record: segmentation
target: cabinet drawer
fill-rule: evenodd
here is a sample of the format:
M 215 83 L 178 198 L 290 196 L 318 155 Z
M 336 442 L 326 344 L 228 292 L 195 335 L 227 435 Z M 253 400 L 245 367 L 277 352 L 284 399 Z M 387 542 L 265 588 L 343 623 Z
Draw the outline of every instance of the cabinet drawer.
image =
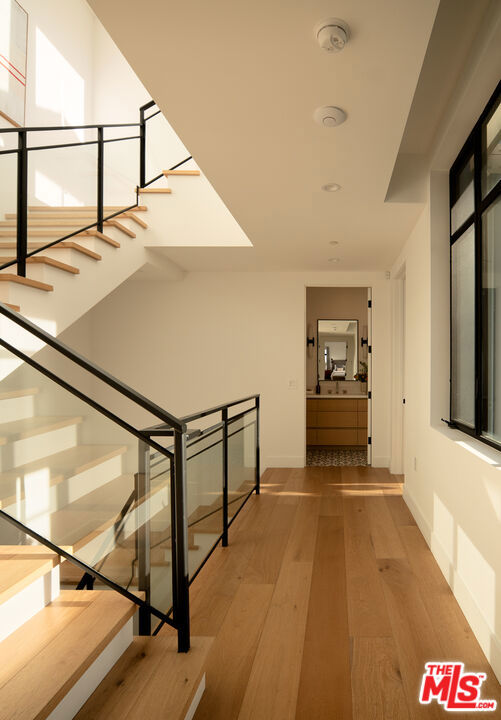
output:
M 317 399 L 313 398 L 307 398 L 307 412 L 317 410 Z
M 339 428 L 357 428 L 357 412 L 317 412 L 317 427 L 328 428 L 326 427 Z
M 317 444 L 324 445 L 357 445 L 357 429 L 317 429 Z
M 367 429 L 358 429 L 357 431 L 357 435 L 356 444 L 359 445 L 366 445 L 368 440 L 368 436 Z
M 317 400 L 317 412 L 334 411 L 343 411 L 345 412 L 357 410 L 357 399 L 330 398 L 322 400 Z
M 368 406 L 367 404 L 368 402 L 366 398 L 361 398 L 363 399 L 357 399 L 357 409 L 359 412 L 363 411 L 367 412 Z
M 308 408 L 306 419 L 308 428 L 312 427 L 316 427 L 317 423 L 317 413 L 312 411 L 311 412 Z
M 360 428 L 367 428 L 367 424 L 368 414 L 367 412 L 360 412 L 360 410 L 357 414 L 357 426 Z
M 307 429 L 306 436 L 307 441 L 307 445 L 312 445 L 317 444 L 317 431 L 313 429 Z

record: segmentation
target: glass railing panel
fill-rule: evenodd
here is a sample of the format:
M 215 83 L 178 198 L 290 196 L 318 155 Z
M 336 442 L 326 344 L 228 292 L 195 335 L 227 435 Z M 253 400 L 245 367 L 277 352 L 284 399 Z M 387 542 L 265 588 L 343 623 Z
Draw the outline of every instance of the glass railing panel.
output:
M 156 105 L 146 111 L 146 117 L 152 118 L 146 121 L 146 181 L 149 181 L 170 167 L 188 157 L 190 153 L 177 136 L 163 114 L 155 114 L 158 109 Z
M 99 572 L 122 588 L 134 593 L 145 590 L 140 581 L 144 558 L 149 557 L 153 568 L 151 602 L 160 612 L 167 612 L 172 604 L 171 571 L 172 563 L 170 546 L 155 548 L 159 533 L 170 527 L 170 476 L 168 472 L 156 473 L 149 484 L 143 480 L 150 450 L 135 434 L 111 420 L 27 363 L 18 364 L 18 358 L 3 346 L 0 350 L 0 365 L 11 370 L 3 373 L 0 382 L 0 506 L 3 513 L 21 523 L 29 530 Z M 18 530 L 3 517 L 0 523 L 0 544 L 19 544 Z M 83 574 L 83 569 L 66 562 L 61 567 L 62 583 L 74 587 Z
M 256 481 L 256 411 L 255 409 L 229 420 L 228 429 L 228 515 L 230 519 L 235 516 L 245 500 L 255 487 Z
M 105 215 L 109 215 L 121 208 L 126 208 L 136 204 L 136 188 L 139 182 L 139 164 L 140 148 L 138 136 L 139 132 L 139 127 L 104 128 L 104 197 Z
M 0 155 L 0 176 L 2 180 L 0 184 L 0 220 L 2 224 L 0 228 L 1 233 L 0 240 L 0 266 L 16 256 L 16 238 L 17 228 L 16 224 L 17 212 L 17 153 Z M 17 133 L 0 133 L 0 151 L 5 151 L 17 148 Z M 17 268 L 14 264 L 6 272 L 17 274 Z
M 187 449 L 187 501 L 189 576 L 192 577 L 209 554 L 223 532 L 223 427 L 220 423 L 213 428 L 204 431 L 204 434 L 189 441 Z

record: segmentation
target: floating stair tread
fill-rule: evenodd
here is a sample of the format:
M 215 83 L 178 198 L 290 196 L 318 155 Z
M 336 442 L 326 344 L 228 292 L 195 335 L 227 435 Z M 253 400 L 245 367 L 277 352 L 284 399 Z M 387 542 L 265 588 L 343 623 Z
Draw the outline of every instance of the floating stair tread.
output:
M 0 508 L 6 507 L 16 501 L 25 498 L 23 479 L 28 475 L 33 479 L 35 473 L 43 471 L 43 482 L 52 486 L 126 452 L 126 446 L 112 445 L 80 445 L 22 465 L 10 470 L 0 473 Z
M 40 577 L 50 572 L 52 568 L 59 564 L 59 556 L 45 547 L 41 552 L 38 546 L 3 546 L 0 555 L 0 604 L 11 598 Z
M 101 533 L 113 526 L 121 510 L 133 491 L 134 483 L 132 475 L 121 475 L 66 506 L 50 514 L 51 540 L 57 545 L 64 548 L 69 552 L 73 554 L 86 545 Z
M 125 234 L 132 238 L 136 238 L 136 234 L 122 223 L 114 219 L 110 219 L 112 220 L 105 221 L 104 226 L 111 226 L 115 227 Z
M 120 248 L 120 243 L 107 235 L 96 230 L 89 230 L 78 234 L 76 237 L 96 237 L 99 239 L 116 248 Z
M 48 292 L 55 290 L 52 285 L 28 278 L 19 276 L 11 273 L 5 272 L 0 272 L 0 281 L 7 282 L 11 282 L 33 288 L 42 290 Z
M 117 216 L 118 219 L 124 218 L 133 220 L 134 222 L 144 229 L 147 229 L 148 227 L 147 223 L 136 215 L 134 212 L 128 211 Z
M 43 255 L 37 255 L 26 259 L 26 264 L 39 264 L 51 266 L 66 272 L 73 274 L 79 274 L 80 270 L 76 267 L 62 262 L 50 257 Z M 1 257 L 0 259 L 2 262 L 7 262 L 17 259 L 14 257 Z
M 62 591 L 59 597 L 0 644 L 2 663 L 0 670 L 0 690 L 2 697 L 0 709 L 0 720 L 42 720 L 49 715 L 135 612 L 136 606 L 118 593 L 107 591 Z
M 0 401 L 9 399 L 22 397 L 31 396 L 38 394 L 40 388 L 35 387 L 31 388 L 24 388 L 15 390 L 11 390 L 3 392 L 0 392 Z
M 102 256 L 95 252 L 73 241 L 62 241 L 52 247 L 47 249 L 48 250 L 73 249 L 96 260 L 101 260 Z M 14 242 L 0 242 L 0 250 L 5 249 L 5 250 L 16 249 L 18 245 Z M 31 251 L 44 247 L 44 243 L 36 243 L 28 242 L 28 250 Z M 4 257 L 0 256 L 0 262 Z
M 187 653 L 177 653 L 177 638 L 161 634 L 154 637 L 137 637 L 81 709 L 73 720 L 142 720 L 146 718 L 153 720 L 164 718 L 171 720 L 184 720 L 203 675 L 213 638 L 207 637 L 191 637 L 191 650 Z
M 10 303 L 3 302 L 5 303 L 2 303 L 11 309 L 17 312 L 20 312 L 21 309 L 20 306 Z
M 172 192 L 171 188 L 139 188 L 139 193 L 143 194 L 144 193 L 156 194 L 154 193 L 163 194 L 169 194 Z
M 0 445 L 19 440 L 35 436 L 46 432 L 81 423 L 83 419 L 81 416 L 68 417 L 58 416 L 42 416 L 40 417 L 27 418 L 20 420 L 0 424 Z
M 200 176 L 200 171 L 198 170 L 165 170 L 167 171 L 163 171 L 163 175 L 167 177 L 170 176 Z

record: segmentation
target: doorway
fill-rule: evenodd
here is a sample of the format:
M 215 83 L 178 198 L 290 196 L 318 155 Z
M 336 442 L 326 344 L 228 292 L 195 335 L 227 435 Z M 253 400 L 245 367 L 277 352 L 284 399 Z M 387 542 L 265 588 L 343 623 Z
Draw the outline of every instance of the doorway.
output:
M 365 466 L 370 464 L 370 406 L 371 368 L 370 287 L 306 287 L 306 465 L 321 466 Z

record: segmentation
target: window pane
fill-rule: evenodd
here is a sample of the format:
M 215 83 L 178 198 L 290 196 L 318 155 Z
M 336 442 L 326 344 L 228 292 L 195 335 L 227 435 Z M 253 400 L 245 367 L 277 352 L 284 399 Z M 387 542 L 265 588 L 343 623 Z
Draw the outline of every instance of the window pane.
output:
M 454 176 L 452 185 L 451 210 L 451 232 L 453 233 L 460 228 L 463 223 L 473 214 L 474 206 L 474 160 L 472 155 Z
M 497 106 L 493 111 L 482 128 L 482 197 L 485 197 L 488 193 L 497 183 L 501 177 L 501 106 L 498 102 Z
M 483 405 L 482 434 L 490 439 L 501 442 L 501 200 L 499 200 L 483 214 L 483 360 Z
M 452 404 L 452 419 L 472 428 L 475 426 L 475 269 L 474 230 L 472 226 L 455 242 L 452 248 Z

